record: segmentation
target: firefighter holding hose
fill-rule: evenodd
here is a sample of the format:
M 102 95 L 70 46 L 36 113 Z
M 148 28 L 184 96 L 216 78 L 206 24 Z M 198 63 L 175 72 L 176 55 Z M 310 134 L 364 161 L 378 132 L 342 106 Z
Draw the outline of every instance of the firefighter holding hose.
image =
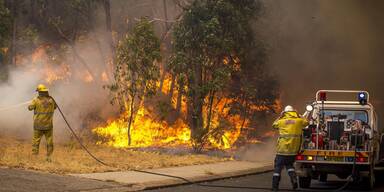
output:
M 32 155 L 38 155 L 40 142 L 42 137 L 45 136 L 46 141 L 47 145 L 47 157 L 46 159 L 49 163 L 51 160 L 51 156 L 53 152 L 53 119 L 54 111 L 57 107 L 55 102 L 48 93 L 48 89 L 45 85 L 41 84 L 37 88 L 38 96 L 32 100 L 31 104 L 28 107 L 29 111 L 34 111 L 33 121 L 34 120 L 33 128 L 32 151 Z
M 293 189 L 297 189 L 298 185 L 297 178 L 293 164 L 294 164 L 295 158 L 300 149 L 301 143 L 302 130 L 308 125 L 308 121 L 300 116 L 296 110 L 291 106 L 287 105 L 284 110 L 280 116 L 273 124 L 273 128 L 279 132 L 279 136 L 277 146 L 277 153 L 275 159 L 274 166 L 274 170 L 272 182 L 272 191 L 278 191 L 281 174 L 282 169 L 285 167 L 290 177 Z

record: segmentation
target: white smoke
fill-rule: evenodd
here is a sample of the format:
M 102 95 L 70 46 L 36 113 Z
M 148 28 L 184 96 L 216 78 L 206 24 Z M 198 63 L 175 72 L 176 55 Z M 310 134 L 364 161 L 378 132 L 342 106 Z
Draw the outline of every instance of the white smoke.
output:
M 30 139 L 33 128 L 33 112 L 28 111 L 27 105 L 19 106 L 15 105 L 31 100 L 38 95 L 35 91 L 38 84 L 42 83 L 48 85 L 50 95 L 55 98 L 58 104 L 66 115 L 68 120 L 75 129 L 80 132 L 89 132 L 90 126 L 95 125 L 106 120 L 106 118 L 112 117 L 116 115 L 116 107 L 110 106 L 109 90 L 102 87 L 110 82 L 101 81 L 101 73 L 106 70 L 103 61 L 98 52 L 93 50 L 94 43 L 90 41 L 86 41 L 76 45 L 82 58 L 88 63 L 95 74 L 93 82 L 88 82 L 83 78 L 86 74 L 86 69 L 78 62 L 74 63 L 72 58 L 74 58 L 71 52 L 67 54 L 64 63 L 69 64 L 70 74 L 62 80 L 53 81 L 50 85 L 46 83 L 46 75 L 44 71 L 45 65 L 36 64 L 31 61 L 26 61 L 16 68 L 10 69 L 9 80 L 5 83 L 0 85 L 0 135 L 11 135 L 20 139 Z M 63 141 L 67 139 L 69 135 L 65 123 L 57 110 L 54 117 L 54 129 L 55 139 L 59 141 Z

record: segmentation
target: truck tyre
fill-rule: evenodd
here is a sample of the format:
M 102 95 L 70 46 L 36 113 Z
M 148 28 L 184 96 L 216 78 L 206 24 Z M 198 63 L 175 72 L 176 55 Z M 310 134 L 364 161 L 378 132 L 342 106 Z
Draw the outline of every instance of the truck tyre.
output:
M 327 180 L 328 174 L 326 173 L 321 173 L 319 176 L 319 181 L 322 182 L 327 182 Z
M 311 184 L 311 177 L 299 177 L 299 187 L 302 188 L 309 188 Z

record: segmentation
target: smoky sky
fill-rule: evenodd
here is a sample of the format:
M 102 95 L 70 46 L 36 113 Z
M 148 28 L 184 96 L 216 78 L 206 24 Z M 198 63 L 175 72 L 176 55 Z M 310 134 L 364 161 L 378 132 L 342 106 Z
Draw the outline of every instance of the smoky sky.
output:
M 384 60 L 384 1 L 344 0 L 313 0 L 309 1 L 303 0 L 274 0 L 270 1 L 263 1 L 265 6 L 265 15 L 260 19 L 261 26 L 258 27 L 270 48 L 269 66 L 276 75 L 281 85 L 283 103 L 293 105 L 302 111 L 306 103 L 314 99 L 315 92 L 319 89 L 351 89 L 366 90 L 370 92 L 373 103 L 383 112 L 384 104 L 384 80 L 382 64 Z

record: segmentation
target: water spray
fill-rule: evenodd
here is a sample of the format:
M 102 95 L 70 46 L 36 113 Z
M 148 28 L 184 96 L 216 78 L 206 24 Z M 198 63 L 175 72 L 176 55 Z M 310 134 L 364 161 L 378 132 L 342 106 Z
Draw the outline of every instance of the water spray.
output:
M 29 104 L 31 101 L 31 100 L 17 104 L 6 107 L 0 108 L 0 111 L 5 111 L 16 108 Z

